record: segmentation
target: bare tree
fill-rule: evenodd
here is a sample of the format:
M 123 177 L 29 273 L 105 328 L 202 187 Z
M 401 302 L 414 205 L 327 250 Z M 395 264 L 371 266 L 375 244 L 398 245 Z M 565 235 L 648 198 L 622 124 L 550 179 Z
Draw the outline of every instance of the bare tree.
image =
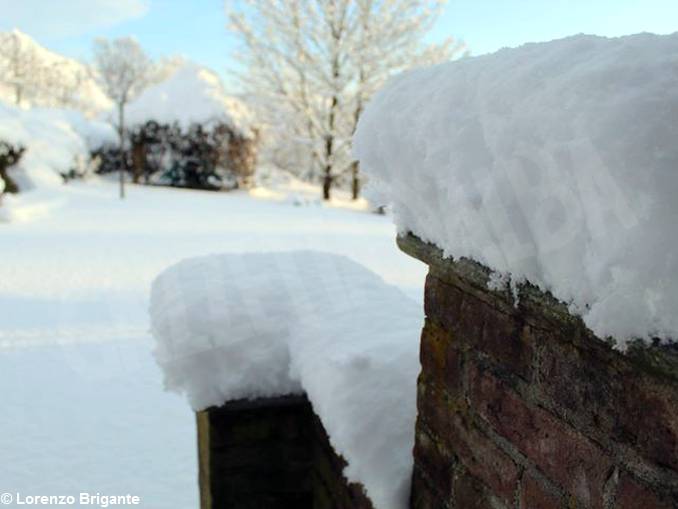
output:
M 125 107 L 148 83 L 148 79 L 152 72 L 152 62 L 135 39 L 127 37 L 112 40 L 96 39 L 94 49 L 94 61 L 96 72 L 96 78 L 104 91 L 115 104 L 117 109 L 117 127 L 120 143 L 120 196 L 122 200 L 125 196 L 124 180 L 125 164 L 124 154 L 125 138 Z
M 414 66 L 446 60 L 461 50 L 462 46 L 450 39 L 438 45 L 424 45 L 423 38 L 437 17 L 443 4 L 441 0 L 241 0 L 226 3 L 231 29 L 241 44 L 236 54 L 242 65 L 237 74 L 249 96 L 255 98 L 279 143 L 288 148 L 286 152 L 293 155 L 288 165 L 312 166 L 310 170 L 297 168 L 296 173 L 308 174 L 322 181 L 324 199 L 330 199 L 332 188 L 338 180 L 350 180 L 354 198 L 358 197 L 360 189 L 358 165 L 350 156 L 350 141 L 365 102 L 392 74 Z

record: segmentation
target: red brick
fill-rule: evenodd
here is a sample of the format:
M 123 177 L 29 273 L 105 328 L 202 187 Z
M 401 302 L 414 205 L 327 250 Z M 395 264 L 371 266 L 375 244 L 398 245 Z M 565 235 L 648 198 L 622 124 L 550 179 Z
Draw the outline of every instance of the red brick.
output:
M 534 344 L 530 335 L 524 333 L 523 321 L 517 316 L 507 314 L 473 295 L 465 293 L 458 288 L 429 275 L 426 282 L 425 310 L 427 317 L 441 325 L 457 342 L 481 351 L 518 375 L 526 379 L 530 379 L 532 370 Z
M 525 473 L 521 482 L 521 488 L 520 509 L 561 509 L 564 504 L 560 497 L 552 493 L 547 489 L 529 473 Z
M 460 414 L 455 414 L 451 416 L 450 425 L 444 437 L 446 441 L 458 457 L 461 463 L 471 475 L 483 482 L 497 498 L 503 500 L 508 506 L 512 503 L 517 488 L 519 476 L 519 470 L 513 460 L 494 444 L 491 440 Z
M 459 349 L 459 344 L 446 331 L 427 320 L 421 335 L 420 358 L 423 373 L 426 378 L 433 379 L 445 389 L 447 393 L 453 396 L 461 396 L 463 392 L 462 365 L 462 353 Z
M 481 482 L 467 472 L 462 472 L 455 476 L 454 483 L 454 503 L 453 507 L 461 509 L 500 509 L 507 506 L 502 505 Z
M 557 337 L 546 335 L 537 339 L 543 346 L 539 371 L 539 386 L 544 395 L 553 401 L 563 414 L 596 431 L 599 435 L 631 447 L 651 462 L 678 471 L 678 391 L 675 387 L 656 380 L 636 370 L 629 361 L 591 337 L 589 345 L 576 347 L 565 343 Z
M 435 490 L 440 498 L 448 499 L 451 498 L 454 461 L 447 453 L 446 448 L 440 444 L 431 436 L 429 431 L 419 422 L 416 431 L 416 440 L 413 454 L 414 458 L 414 471 L 423 483 L 428 484 L 429 489 Z
M 430 482 L 423 476 L 423 472 L 415 465 L 413 473 L 410 503 L 411 509 L 438 509 L 446 507 L 449 497 L 445 497 L 441 495 L 435 486 L 431 486 Z
M 536 341 L 543 346 L 540 357 L 539 376 L 539 386 L 544 395 L 555 403 L 565 413 L 576 418 L 579 422 L 607 433 L 612 431 L 618 411 L 616 402 L 624 390 L 620 376 L 615 372 L 608 359 L 593 348 L 585 350 L 580 349 L 553 334 L 538 333 Z
M 617 399 L 617 425 L 612 434 L 614 439 L 628 444 L 648 459 L 662 466 L 678 471 L 678 396 L 674 388 L 670 386 L 665 386 L 658 382 L 629 374 L 624 380 L 625 392 Z
M 443 325 L 446 329 L 451 330 L 455 327 L 459 319 L 462 302 L 464 298 L 464 293 L 456 287 L 445 283 L 436 277 L 429 274 L 426 279 L 425 286 L 425 291 L 424 308 L 426 316 Z
M 571 494 L 587 507 L 601 507 L 603 486 L 611 465 L 610 459 L 592 442 L 541 408 L 531 405 L 524 401 L 511 389 L 488 371 L 474 365 L 469 367 L 470 389 L 472 406 L 491 426 L 538 466 L 541 471 Z
M 452 403 L 446 395 L 444 390 L 432 380 L 420 376 L 417 386 L 417 397 L 418 421 L 422 421 L 427 427 L 437 433 L 447 428 L 452 410 Z
M 615 504 L 615 509 L 670 509 L 675 506 L 667 502 L 660 499 L 652 490 L 636 481 L 628 475 L 624 475 L 620 480 L 617 492 Z
M 534 343 L 530 335 L 524 333 L 525 327 L 519 317 L 506 314 L 474 297 L 470 297 L 464 300 L 462 307 L 461 325 L 462 329 L 459 334 L 464 335 L 471 331 L 475 334 L 479 327 L 481 331 L 479 336 L 469 335 L 467 339 L 469 346 L 484 353 L 490 357 L 498 364 L 509 370 L 513 373 L 527 380 L 531 379 L 533 360 Z

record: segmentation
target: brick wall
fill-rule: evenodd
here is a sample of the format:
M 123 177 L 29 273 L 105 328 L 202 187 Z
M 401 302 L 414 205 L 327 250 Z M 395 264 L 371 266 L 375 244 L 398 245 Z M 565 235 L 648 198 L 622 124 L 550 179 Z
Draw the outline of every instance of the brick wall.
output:
M 345 462 L 333 449 L 321 423 L 305 396 L 284 396 L 286 397 L 229 402 L 223 406 L 197 413 L 201 509 L 373 509 L 361 485 L 347 482 L 342 473 Z
M 581 508 L 657 509 L 678 507 L 678 364 L 676 352 L 667 347 L 646 348 L 636 344 L 625 356 L 591 334 L 580 320 L 570 315 L 564 305 L 529 285 L 521 287 L 517 306 L 510 291 L 488 291 L 489 269 L 468 260 L 444 261 L 439 250 L 409 235 L 399 239 L 400 248 L 429 265 L 425 294 L 426 323 L 421 336 L 422 371 L 418 381 L 418 406 L 412 499 L 413 509 L 520 508 L 524 509 Z

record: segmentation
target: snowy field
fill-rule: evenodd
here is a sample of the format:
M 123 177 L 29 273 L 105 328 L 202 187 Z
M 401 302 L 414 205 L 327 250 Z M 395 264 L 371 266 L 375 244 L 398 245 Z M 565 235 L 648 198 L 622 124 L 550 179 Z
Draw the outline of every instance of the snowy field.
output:
M 151 281 L 161 271 L 185 257 L 225 252 L 315 249 L 343 254 L 366 266 L 420 301 L 426 267 L 398 251 L 394 243 L 395 231 L 389 218 L 364 212 L 323 206 L 304 199 L 282 199 L 281 193 L 214 193 L 131 186 L 127 201 L 117 200 L 115 185 L 104 181 L 66 185 L 49 206 L 27 211 L 24 220 L 0 225 L 0 249 L 4 255 L 0 270 L 0 387 L 3 391 L 0 443 L 4 458 L 0 467 L 0 492 L 31 494 L 76 495 L 81 492 L 141 496 L 143 507 L 162 508 L 198 507 L 197 476 L 193 414 L 182 397 L 163 392 L 160 372 L 153 359 L 148 316 L 148 300 Z

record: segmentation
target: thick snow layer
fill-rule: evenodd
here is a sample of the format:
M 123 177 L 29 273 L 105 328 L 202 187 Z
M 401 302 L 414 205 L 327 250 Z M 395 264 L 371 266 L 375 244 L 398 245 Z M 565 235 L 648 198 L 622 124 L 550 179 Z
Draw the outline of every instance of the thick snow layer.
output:
M 678 246 L 676 236 L 678 209 L 678 34 L 663 36 L 644 34 L 612 39 L 583 35 L 541 44 L 531 44 L 407 73 L 393 80 L 371 102 L 362 117 L 355 138 L 355 153 L 381 201 L 392 204 L 398 226 L 440 246 L 448 256 L 474 258 L 518 280 L 527 279 L 566 301 L 599 336 L 614 336 L 622 343 L 632 337 L 678 338 Z
M 144 90 L 128 107 L 126 114 L 129 125 L 142 124 L 150 120 L 165 124 L 178 123 L 183 129 L 194 123 L 206 124 L 213 123 L 223 123 L 248 136 L 251 132 L 251 116 L 245 105 L 237 99 L 226 94 L 219 77 L 212 71 L 189 61 L 182 65 L 167 79 Z
M 418 304 L 365 268 L 343 256 L 308 251 L 253 253 L 201 257 L 184 261 L 162 273 L 153 284 L 151 303 L 152 331 L 158 342 L 156 357 L 165 374 L 167 388 L 185 393 L 196 411 L 231 400 L 305 392 L 325 426 L 334 448 L 349 461 L 345 473 L 349 480 L 362 482 L 377 509 L 407 508 L 412 462 L 413 433 L 416 413 L 416 379 L 419 369 L 417 340 L 422 323 L 422 313 Z
M 104 123 L 87 119 L 80 113 L 72 110 L 35 108 L 27 110 L 14 107 L 0 102 L 0 139 L 19 146 L 23 146 L 26 150 L 15 169 L 10 170 L 12 175 L 17 181 L 22 191 L 63 184 L 60 173 L 66 173 L 72 169 L 79 169 L 88 164 L 91 150 L 95 149 L 106 143 L 114 143 L 117 135 L 110 126 Z

